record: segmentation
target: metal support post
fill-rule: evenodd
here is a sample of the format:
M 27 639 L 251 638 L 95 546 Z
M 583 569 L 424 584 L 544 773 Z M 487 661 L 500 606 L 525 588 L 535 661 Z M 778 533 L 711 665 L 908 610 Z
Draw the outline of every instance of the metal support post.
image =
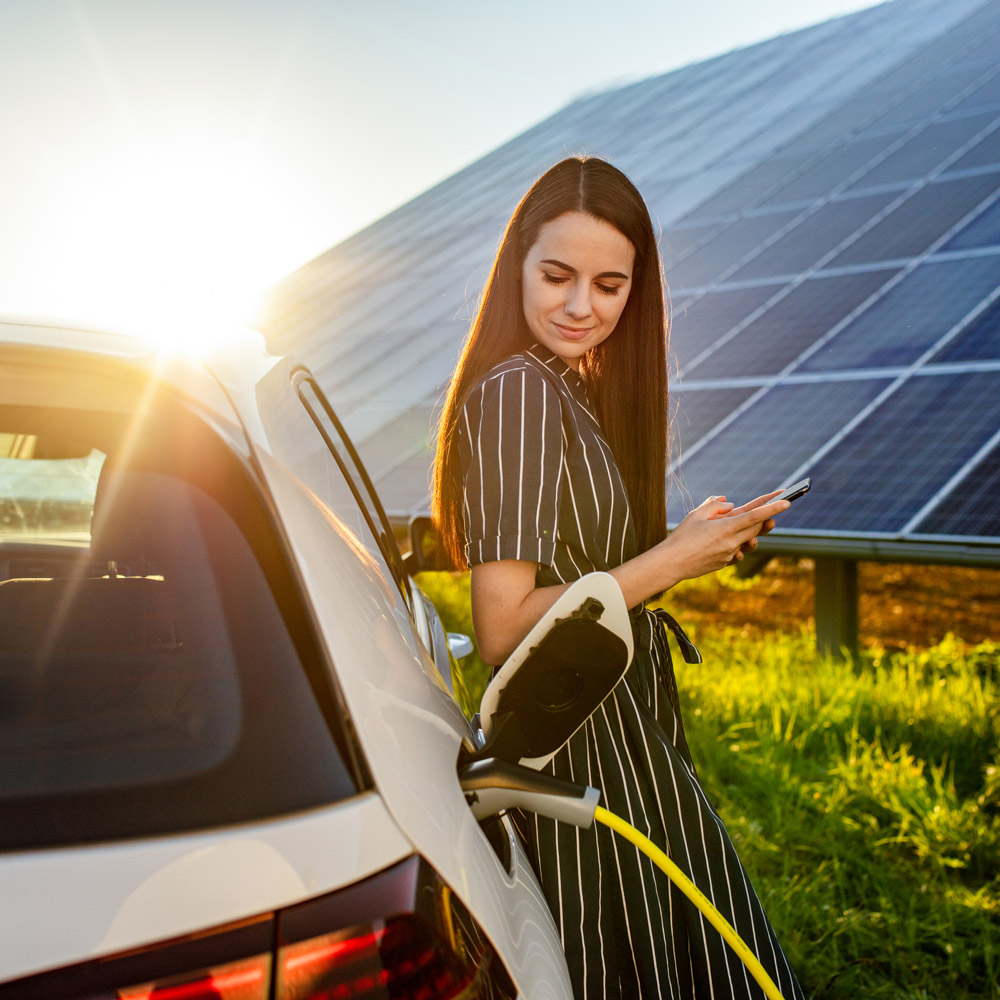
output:
M 816 558 L 814 574 L 815 592 L 815 619 L 817 648 L 820 653 L 841 657 L 845 656 L 856 657 L 858 650 L 858 597 L 857 564 L 855 560 L 831 558 Z

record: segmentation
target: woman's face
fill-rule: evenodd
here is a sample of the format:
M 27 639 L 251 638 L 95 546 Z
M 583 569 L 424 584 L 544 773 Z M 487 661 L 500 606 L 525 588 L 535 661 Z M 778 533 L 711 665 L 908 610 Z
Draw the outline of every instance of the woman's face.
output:
M 632 243 L 615 227 L 583 212 L 571 211 L 558 216 L 541 227 L 538 238 L 525 257 L 522 270 L 522 294 L 525 319 L 534 339 L 560 357 L 574 370 L 579 371 L 580 359 L 587 351 L 603 342 L 614 330 L 630 294 L 635 253 Z

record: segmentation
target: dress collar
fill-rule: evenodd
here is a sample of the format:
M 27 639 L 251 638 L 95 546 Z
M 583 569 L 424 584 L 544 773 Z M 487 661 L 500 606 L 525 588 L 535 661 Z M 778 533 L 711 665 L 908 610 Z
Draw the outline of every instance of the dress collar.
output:
M 527 348 L 525 352 L 557 375 L 572 388 L 584 388 L 585 384 L 580 375 L 575 371 L 560 357 L 546 347 L 536 342 Z

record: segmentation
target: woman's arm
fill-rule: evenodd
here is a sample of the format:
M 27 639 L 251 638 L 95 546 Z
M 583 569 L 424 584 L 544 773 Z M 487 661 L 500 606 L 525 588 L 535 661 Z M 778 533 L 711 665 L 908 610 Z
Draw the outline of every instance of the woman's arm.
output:
M 789 507 L 789 501 L 772 502 L 773 492 L 736 509 L 721 497 L 712 497 L 689 513 L 668 537 L 652 548 L 610 571 L 621 587 L 628 608 L 669 589 L 682 580 L 697 577 L 739 561 L 744 553 L 756 549 L 756 537 L 773 527 L 772 517 Z M 485 663 L 501 664 L 564 591 L 566 586 L 535 587 L 536 563 L 522 560 L 506 559 L 472 567 L 472 610 L 478 648 Z

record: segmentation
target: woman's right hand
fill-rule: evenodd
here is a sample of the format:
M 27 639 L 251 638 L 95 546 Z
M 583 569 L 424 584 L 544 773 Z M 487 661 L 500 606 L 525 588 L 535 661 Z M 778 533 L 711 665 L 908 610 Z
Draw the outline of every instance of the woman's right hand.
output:
M 772 527 L 766 522 L 790 506 L 788 501 L 771 502 L 776 492 L 759 498 L 737 509 L 723 497 L 710 497 L 686 516 L 667 538 L 651 550 L 663 559 L 671 586 L 680 580 L 693 578 L 715 571 L 742 559 L 745 551 L 753 551 L 758 535 Z

